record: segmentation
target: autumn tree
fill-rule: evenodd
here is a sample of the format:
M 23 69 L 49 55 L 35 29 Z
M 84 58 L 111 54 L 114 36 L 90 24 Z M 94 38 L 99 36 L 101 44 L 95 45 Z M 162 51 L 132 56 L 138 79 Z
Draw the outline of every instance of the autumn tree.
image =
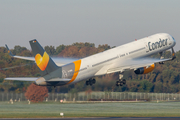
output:
M 54 88 L 52 87 L 47 87 L 49 92 L 55 91 L 58 92 L 62 92 L 85 91 L 90 89 L 93 91 L 112 91 L 112 87 L 114 91 L 129 92 L 127 91 L 136 92 L 165 92 L 172 93 L 180 91 L 180 74 L 179 76 L 180 70 L 180 51 L 176 51 L 176 59 L 172 61 L 165 62 L 162 66 L 157 63 L 155 69 L 151 72 L 147 74 L 143 75 L 136 75 L 133 70 L 124 72 L 124 77 L 127 81 L 126 85 L 121 87 L 114 87 L 117 79 L 118 81 L 118 73 L 96 77 L 96 84 L 92 86 L 86 86 L 84 81 L 78 83 L 74 85 L 68 85 Z M 27 89 L 28 85 L 26 82 L 18 81 L 5 81 L 4 78 L 7 77 L 39 77 L 40 75 L 38 67 L 35 65 L 31 65 L 30 66 L 31 61 L 29 61 L 13 58 L 9 55 L 5 47 L 0 47 L 0 92 L 24 92 L 24 89 Z M 113 48 L 106 44 L 104 45 L 100 45 L 99 44 L 97 48 L 94 43 L 77 43 L 77 42 L 70 45 L 60 45 L 55 48 L 54 46 L 45 46 L 45 49 L 48 54 L 54 57 L 59 57 L 82 58 Z M 15 46 L 11 51 L 13 54 L 21 56 L 27 56 L 32 57 L 32 51 L 24 47 L 19 46 Z M 171 51 L 165 51 L 163 57 L 166 58 L 171 58 Z M 8 68 L 14 66 L 18 66 L 24 65 L 28 64 L 30 65 L 10 69 L 3 69 Z M 159 59 L 160 55 L 156 54 L 151 56 L 151 57 Z M 40 86 L 35 86 L 38 87 Z
M 38 86 L 32 83 L 27 89 L 26 93 L 25 94 L 26 99 L 28 99 L 32 102 L 42 102 L 47 96 L 48 98 L 48 91 L 47 87 L 43 86 Z
M 144 80 L 140 82 L 139 91 L 142 92 L 151 92 L 152 90 L 153 84 L 150 82 L 146 80 Z
M 46 52 L 50 55 L 54 55 L 56 51 L 55 50 L 54 46 L 45 46 L 44 48 Z
M 60 46 L 56 47 L 56 53 L 54 54 L 59 55 L 57 54 L 61 53 L 61 51 L 65 49 L 65 45 L 61 44 L 63 45 L 58 45 Z

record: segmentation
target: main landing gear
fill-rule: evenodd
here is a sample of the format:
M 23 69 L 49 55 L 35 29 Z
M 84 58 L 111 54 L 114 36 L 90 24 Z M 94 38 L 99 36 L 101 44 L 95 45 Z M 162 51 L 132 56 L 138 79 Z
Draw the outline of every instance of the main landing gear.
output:
M 93 80 L 92 78 L 86 81 L 86 83 L 87 87 L 89 84 L 91 86 L 96 83 L 96 81 L 93 77 Z
M 123 75 L 121 74 L 119 74 L 119 79 L 120 80 L 116 81 L 116 86 L 122 86 L 126 84 L 126 80 L 121 78 L 123 78 Z

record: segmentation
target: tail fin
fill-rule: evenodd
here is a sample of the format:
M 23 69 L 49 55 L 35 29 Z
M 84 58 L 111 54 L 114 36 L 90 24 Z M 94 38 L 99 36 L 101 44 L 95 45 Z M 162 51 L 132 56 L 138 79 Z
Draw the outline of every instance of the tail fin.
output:
M 34 40 L 29 41 L 30 44 L 32 49 L 33 54 L 35 58 L 36 63 L 38 67 L 40 69 L 40 73 L 42 77 L 43 76 L 52 72 L 59 68 L 53 61 L 46 52 L 43 48 L 38 42 L 35 38 Z

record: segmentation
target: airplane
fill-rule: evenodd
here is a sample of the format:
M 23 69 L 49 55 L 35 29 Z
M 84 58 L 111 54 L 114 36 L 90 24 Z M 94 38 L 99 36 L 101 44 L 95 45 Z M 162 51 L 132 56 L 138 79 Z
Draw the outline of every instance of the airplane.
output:
M 102 52 L 71 62 L 67 61 L 67 63 L 61 63 L 60 61 L 56 61 L 55 59 L 50 57 L 36 39 L 29 41 L 34 57 L 26 57 L 13 55 L 10 51 L 7 45 L 5 46 L 8 50 L 9 55 L 15 58 L 23 59 L 28 60 L 34 61 L 38 67 L 40 71 L 41 77 L 29 77 L 5 78 L 4 80 L 32 81 L 37 85 L 42 86 L 61 86 L 76 83 L 86 79 L 86 85 L 92 85 L 96 83 L 95 77 L 117 72 L 119 73 L 119 79 L 116 83 L 116 86 L 122 86 L 126 84 L 126 80 L 122 78 L 124 71 L 133 70 L 137 74 L 146 74 L 154 70 L 155 66 L 155 63 L 163 64 L 166 61 L 170 61 L 176 59 L 175 53 L 173 48 L 176 44 L 176 40 L 169 34 L 165 33 L 159 33 L 128 43 Z M 164 51 L 169 50 L 167 49 L 172 49 L 172 58 L 164 59 L 162 55 Z M 160 58 L 158 59 L 148 57 L 156 53 L 160 53 Z

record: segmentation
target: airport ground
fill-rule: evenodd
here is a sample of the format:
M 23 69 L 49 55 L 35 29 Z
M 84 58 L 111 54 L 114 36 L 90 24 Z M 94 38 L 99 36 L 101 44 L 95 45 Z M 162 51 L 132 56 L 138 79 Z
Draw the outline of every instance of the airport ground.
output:
M 13 118 L 15 119 L 10 118 L 10 120 L 20 120 L 18 119 L 23 120 L 93 120 L 91 119 L 96 120 L 179 120 L 180 118 L 176 118 L 178 117 L 174 118 L 175 117 L 171 118 L 173 117 L 169 118 L 161 117 L 162 118 L 158 117 L 160 118 L 154 117 L 148 117 L 144 118 L 134 117 L 127 117 L 129 118 L 125 117 L 95 117 L 91 118 L 21 118 L 23 119 L 17 118 Z M 1 119 L 0 117 L 0 120 L 9 120 L 8 118 L 3 118 Z
M 130 103 L 132 102 L 126 103 L 96 103 L 65 103 L 53 102 L 33 103 L 29 104 L 26 102 L 15 102 L 11 104 L 7 102 L 0 102 L 0 118 L 62 118 L 62 116 L 60 116 L 60 112 L 64 114 L 63 118 L 79 118 L 104 117 L 112 118 L 121 117 L 125 118 L 134 117 L 180 117 L 180 102 L 158 102 L 160 103 L 154 102 L 140 102 Z

